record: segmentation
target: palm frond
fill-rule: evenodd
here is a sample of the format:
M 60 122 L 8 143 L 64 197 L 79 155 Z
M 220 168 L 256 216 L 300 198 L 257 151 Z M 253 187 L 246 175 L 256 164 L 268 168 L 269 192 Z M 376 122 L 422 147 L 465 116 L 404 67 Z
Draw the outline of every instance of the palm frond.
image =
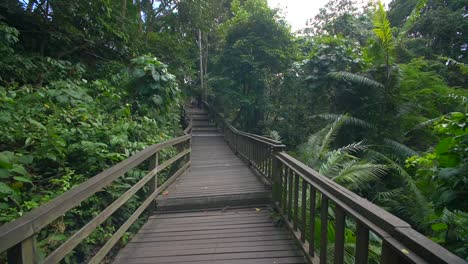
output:
M 419 17 L 420 17 L 422 9 L 427 5 L 428 0 L 419 0 L 409 16 L 406 21 L 397 37 L 398 41 L 399 41 L 406 36 L 408 32 L 413 26 Z
M 360 142 L 355 142 L 342 147 L 337 150 L 340 151 L 352 154 L 356 154 L 360 152 L 364 152 L 368 149 L 368 145 L 365 145 L 365 141 L 358 141 Z
M 352 191 L 360 191 L 365 190 L 369 183 L 376 180 L 385 174 L 386 166 L 379 164 L 375 164 L 368 162 L 364 162 L 350 161 L 343 164 L 343 168 L 338 175 L 331 179 Z
M 417 156 L 420 154 L 419 153 L 405 145 L 394 140 L 393 140 L 386 138 L 383 141 L 386 147 L 387 147 L 394 152 L 393 153 L 405 160 L 409 157 L 413 156 Z
M 338 72 L 331 72 L 327 74 L 327 76 L 333 79 L 341 81 L 345 81 L 360 85 L 363 85 L 371 88 L 382 89 L 385 87 L 380 83 L 367 77 L 361 75 L 348 72 L 340 71 Z
M 343 126 L 344 122 L 348 117 L 349 116 L 343 115 L 334 122 L 328 126 L 327 125 L 328 130 L 327 132 L 323 138 L 319 152 L 319 157 L 323 157 L 327 151 L 329 151 L 330 146 L 336 137 L 340 128 Z
M 329 129 L 330 125 L 328 125 L 315 133 L 309 136 L 309 137 L 306 143 L 301 146 L 300 151 L 302 157 L 305 162 L 310 166 L 314 168 L 315 168 L 315 164 L 318 162 L 320 151 L 319 153 L 324 137 L 326 136 L 327 132 Z
M 405 184 L 401 186 L 401 191 L 405 194 L 400 196 L 396 196 L 392 199 L 383 200 L 394 213 L 398 212 L 401 216 L 403 215 L 418 225 L 423 225 L 426 219 L 432 212 L 428 202 L 421 192 L 412 176 L 401 166 L 396 162 L 387 156 L 379 152 L 372 150 L 367 150 L 367 158 L 373 160 L 376 162 L 382 162 L 386 164 L 389 177 L 397 177 Z M 400 201 L 405 197 L 409 197 L 407 201 Z M 413 207 L 418 208 L 418 210 L 412 210 Z M 410 205 L 404 203 L 412 203 Z M 399 197 L 399 199 L 395 198 Z
M 379 201 L 394 199 L 392 198 L 400 196 L 402 195 L 402 191 L 401 188 L 397 188 L 395 189 L 376 193 L 374 197 L 372 198 L 375 200 L 381 200 Z
M 281 141 L 281 137 L 278 131 L 272 130 L 266 130 L 264 134 L 265 136 L 270 138 L 276 141 Z
M 318 170 L 321 174 L 326 176 L 330 178 L 339 173 L 340 168 L 341 170 L 341 165 L 345 160 L 350 159 L 355 159 L 355 157 L 346 154 L 346 153 L 339 150 L 336 150 L 329 152 L 321 163 L 319 168 L 318 169 Z
M 440 117 L 436 117 L 438 118 L 429 119 L 416 125 L 413 129 L 413 130 L 418 129 L 426 128 L 430 126 L 436 122 L 436 121 L 440 120 Z
M 346 115 L 346 119 L 343 119 L 344 124 L 347 125 L 356 126 L 354 127 L 368 128 L 372 129 L 376 127 L 372 124 L 364 120 Z M 323 113 L 325 114 L 322 114 L 312 115 L 311 118 L 320 118 L 325 120 L 328 121 L 334 122 L 338 120 L 343 118 L 345 115 L 339 114 Z
M 384 51 L 388 56 L 394 48 L 394 41 L 393 37 L 390 23 L 387 17 L 387 15 L 383 5 L 381 1 L 378 1 L 377 9 L 374 15 L 373 22 L 374 27 L 373 32 L 377 37 Z

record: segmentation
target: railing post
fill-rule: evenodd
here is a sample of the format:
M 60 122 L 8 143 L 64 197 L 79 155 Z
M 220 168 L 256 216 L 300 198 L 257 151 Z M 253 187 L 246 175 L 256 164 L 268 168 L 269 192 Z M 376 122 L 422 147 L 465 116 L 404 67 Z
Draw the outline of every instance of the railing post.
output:
M 158 165 L 158 160 L 159 154 L 157 151 L 154 155 L 149 158 L 149 171 L 151 171 L 155 169 Z M 154 193 L 156 190 L 158 186 L 157 180 L 157 176 L 158 172 L 156 171 L 154 176 L 152 180 L 149 181 L 149 191 L 150 195 Z M 148 207 L 150 211 L 150 212 L 154 212 L 156 209 L 156 201 L 153 201 L 151 205 Z
M 276 202 L 280 202 L 282 190 L 282 177 L 281 172 L 282 174 L 282 168 L 280 160 L 277 158 L 276 154 L 282 151 L 284 151 L 285 147 L 286 146 L 274 146 L 272 152 L 273 165 L 272 163 L 273 171 L 272 177 L 273 187 L 272 189 L 273 193 L 273 200 L 276 204 Z
M 36 239 L 35 235 L 34 235 L 24 240 L 8 250 L 7 255 L 7 263 L 16 264 L 34 264 L 39 263 L 38 256 L 37 248 Z

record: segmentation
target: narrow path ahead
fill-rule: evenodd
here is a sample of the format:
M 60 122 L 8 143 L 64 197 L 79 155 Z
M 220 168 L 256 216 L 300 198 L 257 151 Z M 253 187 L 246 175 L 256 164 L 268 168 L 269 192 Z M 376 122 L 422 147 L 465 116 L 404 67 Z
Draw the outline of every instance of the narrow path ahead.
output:
M 177 179 L 160 198 L 157 199 L 158 211 L 191 210 L 196 209 L 219 208 L 223 208 L 227 206 L 243 206 L 247 205 L 254 206 L 269 204 L 271 200 L 271 193 L 270 188 L 261 182 L 260 178 L 253 174 L 247 165 L 235 155 L 225 142 L 223 136 L 217 131 L 215 126 L 211 123 L 206 112 L 196 109 L 189 109 L 188 112 L 194 123 L 193 130 L 191 159 L 192 163 L 191 167 L 188 172 Z
M 153 215 L 140 231 L 116 258 L 116 263 L 278 263 L 305 263 L 304 257 L 285 227 L 276 227 L 269 215 L 270 213 L 266 206 L 271 203 L 271 188 L 263 183 L 259 177 L 255 175 L 247 165 L 235 155 L 224 141 L 223 137 L 210 122 L 205 111 L 190 108 L 189 113 L 193 121 L 192 164 L 189 171 L 179 177 L 157 201 L 158 206 L 157 214 Z

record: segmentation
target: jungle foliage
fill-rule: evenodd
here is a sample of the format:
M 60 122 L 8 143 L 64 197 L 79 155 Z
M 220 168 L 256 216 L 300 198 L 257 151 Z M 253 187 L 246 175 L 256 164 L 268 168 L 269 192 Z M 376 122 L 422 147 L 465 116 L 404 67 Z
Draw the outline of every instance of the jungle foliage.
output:
M 289 147 L 288 151 L 321 173 L 405 220 L 419 231 L 467 260 L 468 217 L 466 197 L 468 180 L 467 83 L 468 15 L 465 0 L 393 0 L 387 8 L 374 0 L 364 5 L 348 0 L 331 0 L 299 32 L 293 32 L 279 10 L 269 7 L 267 0 L 123 0 L 119 1 L 7 0 L 0 4 L 0 223 L 9 222 L 147 146 L 167 139 L 180 132 L 179 108 L 185 96 L 198 96 L 207 90 L 208 101 L 239 129 L 257 133 L 264 133 L 281 140 Z M 139 168 L 125 176 L 123 180 L 96 195 L 43 231 L 39 238 L 42 253 L 48 253 L 142 176 L 143 169 Z M 115 217 L 101 227 L 64 260 L 69 263 L 83 261 L 132 212 L 139 202 L 137 197 Z M 371 259 L 375 262 L 379 253 L 378 238 L 371 237 Z M 353 263 L 352 241 L 347 241 L 347 261 Z M 353 223 L 347 221 L 347 232 L 353 233 Z
M 47 202 L 102 171 L 150 145 L 170 139 L 181 134 L 180 111 L 183 98 L 181 90 L 190 84 L 196 72 L 192 51 L 196 48 L 195 33 L 200 22 L 192 19 L 195 14 L 184 13 L 198 2 L 159 1 L 159 6 L 147 1 L 20 1 L 9 0 L 0 2 L 0 224 L 17 219 L 29 211 Z M 49 253 L 121 195 L 144 175 L 147 168 L 140 166 L 127 173 L 103 191 L 97 193 L 41 231 L 37 238 L 41 256 Z M 112 216 L 64 259 L 64 263 L 82 263 L 134 212 L 145 196 L 146 188 Z M 145 221 L 141 218 L 122 239 L 121 244 Z M 171 157 L 175 150 L 168 149 L 162 153 L 161 159 Z M 165 179 L 165 175 L 160 176 L 161 184 Z
M 467 35 L 466 4 L 462 1 L 415 0 L 411 1 L 395 0 L 390 3 L 388 11 L 380 2 L 371 1 L 366 5 L 344 0 L 332 0 L 296 34 L 292 33 L 278 10 L 266 8 L 265 1 L 233 1 L 232 10 L 233 16 L 219 27 L 220 34 L 219 51 L 211 56 L 208 83 L 212 102 L 237 126 L 245 130 L 281 138 L 291 152 L 307 164 L 331 179 L 379 205 L 408 222 L 416 229 L 460 256 L 467 258 L 467 205 L 465 199 L 468 181 L 466 156 L 468 135 L 466 128 L 467 104 Z

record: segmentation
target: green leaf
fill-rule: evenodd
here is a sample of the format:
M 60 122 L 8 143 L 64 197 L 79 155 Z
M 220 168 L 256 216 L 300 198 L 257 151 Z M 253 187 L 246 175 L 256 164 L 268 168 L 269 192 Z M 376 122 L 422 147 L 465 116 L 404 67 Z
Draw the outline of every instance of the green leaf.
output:
M 13 165 L 12 163 L 13 163 L 12 161 L 15 157 L 13 153 L 11 152 L 6 151 L 0 153 L 0 168 L 11 169 Z
M 450 180 L 450 178 L 454 176 L 463 171 L 459 168 L 443 168 L 445 169 L 441 169 L 438 174 L 438 178 L 442 180 Z
M 446 223 L 439 223 L 431 225 L 431 229 L 434 231 L 440 231 L 445 230 L 449 227 L 448 226 Z
M 458 155 L 451 153 L 448 153 L 438 156 L 437 160 L 440 166 L 443 167 L 456 167 L 460 161 Z
M 10 177 L 10 173 L 9 170 L 1 168 L 0 169 L 0 179 L 5 179 Z
M 446 138 L 442 140 L 441 140 L 437 146 L 436 145 L 435 152 L 438 155 L 440 155 L 448 152 L 450 148 L 453 144 L 453 138 Z
M 41 129 L 46 130 L 46 127 L 44 125 L 37 121 L 33 119 L 29 118 L 28 119 L 29 123 Z
M 456 193 L 452 190 L 447 190 L 443 191 L 438 200 L 439 204 L 444 204 L 448 203 L 452 201 L 456 198 Z
M 132 76 L 135 78 L 140 78 L 144 76 L 145 76 L 145 71 L 141 69 L 137 69 L 139 68 L 135 69 L 134 69 L 132 73 Z
M 157 105 L 161 105 L 163 103 L 163 99 L 162 97 L 158 95 L 154 95 L 152 98 L 152 101 Z
M 28 173 L 25 168 L 21 165 L 17 164 L 14 164 L 12 170 L 11 168 L 10 172 L 13 172 L 18 175 L 23 176 L 27 176 L 28 174 Z
M 152 69 L 151 74 L 152 72 L 152 77 L 154 80 L 155 81 L 159 81 L 161 76 L 160 75 L 156 70 Z
M 464 119 L 465 118 L 465 114 L 464 114 L 460 112 L 455 112 L 451 113 L 451 116 L 454 121 L 459 121 Z
M 19 176 L 15 176 L 14 178 L 13 176 L 13 179 L 19 182 L 33 183 L 32 182 L 32 180 L 28 178 Z
M 34 156 L 32 155 L 24 155 L 20 157 L 19 156 L 18 160 L 20 163 L 25 164 L 31 164 L 33 162 Z
M 15 191 L 6 184 L 2 182 L 0 182 L 0 193 L 6 194 L 10 194 L 14 192 Z

